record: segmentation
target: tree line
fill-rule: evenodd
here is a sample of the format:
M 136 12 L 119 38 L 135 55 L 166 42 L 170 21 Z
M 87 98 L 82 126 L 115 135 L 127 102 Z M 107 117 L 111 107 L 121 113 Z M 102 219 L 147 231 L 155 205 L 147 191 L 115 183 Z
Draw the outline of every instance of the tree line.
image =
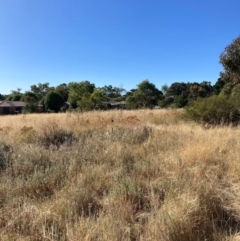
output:
M 136 88 L 128 91 L 120 87 L 115 87 L 111 85 L 106 85 L 102 87 L 96 87 L 94 83 L 87 81 L 64 83 L 54 87 L 49 85 L 49 83 L 40 83 L 30 86 L 30 89 L 22 94 L 21 89 L 14 90 L 10 94 L 5 96 L 0 94 L 0 100 L 13 101 L 26 101 L 25 112 L 37 112 L 36 104 L 41 104 L 48 110 L 57 112 L 64 108 L 64 102 L 70 103 L 70 109 L 75 109 L 83 111 L 98 109 L 108 109 L 107 102 L 113 102 L 126 101 L 125 108 L 129 109 L 150 108 L 157 106 L 161 108 L 181 108 L 185 107 L 189 110 L 200 101 L 204 99 L 215 98 L 219 100 L 226 97 L 225 102 L 233 97 L 236 98 L 240 95 L 240 37 L 233 40 L 231 44 L 227 46 L 220 56 L 220 62 L 223 66 L 224 70 L 220 74 L 218 79 L 214 85 L 207 81 L 186 83 L 182 82 L 175 82 L 170 85 L 163 85 L 160 90 L 152 83 L 148 80 L 144 80 L 137 85 Z
M 36 104 L 42 104 L 46 110 L 51 110 L 57 112 L 61 110 L 65 102 L 69 103 L 71 109 L 77 109 L 83 111 L 97 109 L 108 109 L 107 102 L 116 102 L 125 101 L 126 103 L 125 108 L 129 109 L 150 108 L 157 106 L 164 108 L 168 107 L 181 108 L 187 105 L 189 101 L 201 97 L 206 97 L 212 94 L 214 87 L 208 82 L 204 81 L 201 83 L 183 83 L 175 82 L 169 88 L 166 84 L 159 90 L 155 85 L 148 80 L 144 80 L 138 84 L 136 89 L 132 89 L 128 91 L 122 88 L 110 85 L 102 87 L 97 87 L 92 83 L 88 81 L 75 82 L 71 82 L 68 84 L 63 83 L 55 87 L 49 85 L 49 83 L 40 83 L 30 86 L 30 90 L 23 93 L 22 94 L 21 89 L 14 90 L 7 96 L 0 95 L 0 100 L 11 101 L 22 101 L 26 102 L 26 106 L 25 110 L 29 112 L 33 112 L 37 111 Z

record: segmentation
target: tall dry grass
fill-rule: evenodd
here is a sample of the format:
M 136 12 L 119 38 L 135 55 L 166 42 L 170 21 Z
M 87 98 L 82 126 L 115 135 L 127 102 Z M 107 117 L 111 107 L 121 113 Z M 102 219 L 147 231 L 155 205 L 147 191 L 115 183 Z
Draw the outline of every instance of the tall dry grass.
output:
M 205 128 L 195 124 L 181 120 L 181 110 L 141 110 L 139 111 L 118 111 L 60 114 L 52 114 L 5 116 L 0 116 L 0 240 L 123 240 L 150 240 L 178 241 L 195 240 L 239 240 L 240 198 L 240 170 L 239 163 L 240 151 L 239 146 L 240 129 L 228 127 Z

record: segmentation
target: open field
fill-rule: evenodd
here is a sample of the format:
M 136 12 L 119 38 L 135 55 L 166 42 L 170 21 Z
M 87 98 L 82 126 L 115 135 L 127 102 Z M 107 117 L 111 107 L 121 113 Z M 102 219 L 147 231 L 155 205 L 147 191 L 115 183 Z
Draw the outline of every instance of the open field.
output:
M 205 128 L 194 123 L 182 121 L 180 117 L 182 110 L 141 110 L 139 111 L 116 111 L 67 114 L 44 114 L 34 115 L 0 116 L 0 240 L 48 240 L 75 241 L 79 240 L 94 241 L 100 240 L 133 241 L 191 241 L 214 240 L 235 241 L 240 240 L 240 181 L 240 128 L 223 127 Z

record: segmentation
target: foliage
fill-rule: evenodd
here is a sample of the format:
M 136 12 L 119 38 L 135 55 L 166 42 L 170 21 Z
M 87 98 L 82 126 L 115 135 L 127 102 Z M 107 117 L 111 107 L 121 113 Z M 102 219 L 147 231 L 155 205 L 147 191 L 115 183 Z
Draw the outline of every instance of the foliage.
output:
M 224 79 L 220 77 L 219 79 L 218 77 L 218 79 L 214 86 L 213 85 L 213 90 L 214 94 L 218 95 L 222 90 L 224 86 L 226 83 Z
M 126 91 L 125 95 L 124 95 L 126 98 L 133 95 L 133 93 L 138 89 L 131 89 L 130 91 Z
M 211 86 L 210 82 L 204 81 L 200 83 L 195 82 L 191 83 L 185 83 L 181 82 L 181 83 L 177 82 L 173 83 L 167 90 L 164 97 L 165 97 L 163 100 L 159 101 L 159 105 L 164 108 L 167 107 L 181 108 L 185 106 L 190 102 L 197 99 L 198 98 L 204 98 L 209 96 L 212 95 L 213 91 L 213 87 Z
M 5 100 L 6 101 L 12 101 L 12 95 L 8 95 Z
M 240 98 L 240 83 L 238 84 L 237 84 L 233 87 L 231 91 L 231 95 L 237 98 Z
M 30 86 L 31 90 L 31 92 L 33 92 L 39 101 L 43 98 L 44 98 L 46 94 L 50 91 L 53 91 L 54 89 L 54 87 L 50 87 L 49 84 L 50 83 L 45 82 L 47 83 L 39 83 L 36 85 L 34 85 Z
M 53 91 L 49 91 L 51 92 L 48 92 L 46 96 L 44 98 L 44 104 L 47 110 L 52 110 L 56 112 L 58 112 L 62 106 L 64 102 L 64 101 L 63 97 L 57 92 Z
M 162 108 L 166 108 L 170 106 L 173 102 L 174 101 L 174 97 L 172 96 L 168 96 L 170 97 L 166 97 L 163 99 L 158 101 L 158 105 Z
M 224 95 L 228 96 L 231 95 L 232 90 L 234 86 L 234 83 L 229 82 L 225 84 L 222 89 L 219 95 Z
M 164 96 L 166 94 L 169 88 L 170 87 L 166 84 L 164 84 L 161 88 L 161 90 Z
M 67 84 L 64 83 L 59 85 L 55 88 L 55 91 L 62 95 L 63 98 L 65 102 L 67 102 L 69 94 L 69 89 Z
M 82 111 L 88 111 L 93 110 L 97 108 L 98 109 L 106 109 L 106 107 L 102 102 L 104 99 L 105 101 L 105 96 L 103 94 L 102 90 L 98 89 L 94 89 L 93 93 L 85 93 L 77 103 L 78 108 Z
M 186 83 L 180 82 L 182 83 L 178 82 L 176 82 L 172 84 L 167 90 L 165 96 L 169 97 L 170 96 L 174 96 L 172 97 L 179 95 L 183 92 L 186 92 L 188 89 L 188 85 Z
M 36 103 L 38 100 L 37 95 L 30 91 L 27 91 L 22 95 L 21 100 L 22 101 L 30 103 Z
M 234 39 L 230 45 L 228 45 L 220 56 L 220 62 L 223 66 L 224 67 L 224 71 L 221 75 L 223 76 L 221 76 L 226 82 L 239 83 L 240 81 L 240 36 L 235 39 Z
M 38 99 L 36 95 L 32 92 L 30 91 L 28 91 L 23 94 L 25 95 L 22 95 L 21 100 L 22 101 L 26 102 L 26 103 L 23 109 L 23 113 L 37 113 L 38 111 L 37 103 Z
M 209 96 L 211 95 L 213 91 L 213 87 L 211 86 L 210 82 L 204 81 L 203 82 L 199 84 L 200 83 L 195 83 L 189 84 L 189 99 L 196 99 L 200 97 L 200 98 L 204 98 Z
M 91 104 L 89 99 L 95 88 L 95 85 L 90 83 L 89 81 L 84 81 L 80 82 L 72 82 L 68 84 L 69 92 L 70 90 L 68 100 L 70 103 L 72 108 L 74 109 L 78 107 L 79 108 L 82 110 L 86 108 L 88 109 Z
M 122 96 L 122 93 L 126 92 L 126 90 L 120 87 L 114 87 L 111 85 L 106 86 L 105 84 L 105 86 L 100 88 L 102 91 L 104 96 L 105 95 L 107 98 L 114 99 L 118 98 Z
M 5 99 L 5 96 L 1 94 L 0 95 L 0 101 L 1 101 Z
M 171 107 L 178 108 L 182 108 L 188 104 L 188 97 L 187 92 L 184 92 L 184 91 L 179 95 L 175 96 L 174 99 L 173 104 L 172 102 Z
M 186 117 L 192 120 L 202 123 L 213 124 L 213 125 L 237 123 L 239 122 L 240 115 L 239 108 L 239 101 L 235 98 L 234 97 L 228 98 L 227 96 L 221 95 L 217 96 L 215 95 L 208 98 L 202 98 L 192 103 L 192 105 L 187 108 L 186 109 Z
M 106 96 L 104 92 L 100 89 L 94 89 L 93 93 L 90 96 L 90 100 L 92 108 L 92 109 L 96 109 L 94 108 L 98 107 L 98 109 L 104 109 L 107 107 L 102 103 L 106 98 Z
M 129 96 L 126 101 L 127 101 L 127 107 L 132 109 L 133 108 L 150 108 L 156 105 L 157 105 L 159 100 L 163 99 L 163 93 L 159 90 L 158 90 L 154 84 L 149 82 L 149 80 L 143 80 L 138 86 L 137 90 L 133 92 L 132 96 Z
M 22 97 L 22 94 L 20 93 L 13 93 L 9 95 L 6 99 L 6 101 L 20 101 Z
M 12 96 L 12 101 L 20 101 L 20 100 L 22 96 L 21 94 L 16 94 Z
M 32 113 L 36 113 L 38 112 L 38 108 L 36 104 L 37 103 L 31 102 L 27 102 L 24 107 L 22 113 L 25 114 Z

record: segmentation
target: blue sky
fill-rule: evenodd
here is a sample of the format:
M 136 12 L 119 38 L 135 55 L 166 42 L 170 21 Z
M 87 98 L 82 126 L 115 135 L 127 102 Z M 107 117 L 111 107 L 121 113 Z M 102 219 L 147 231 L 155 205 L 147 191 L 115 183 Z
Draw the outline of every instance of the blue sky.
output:
M 7 94 L 20 87 L 24 91 L 29 90 L 32 84 L 49 82 L 51 86 L 77 81 L 88 80 L 98 86 L 111 85 L 128 89 L 135 88 L 142 80 L 148 79 L 160 89 L 162 85 L 177 82 L 200 82 L 205 80 L 215 83 L 222 68 L 219 62 L 219 56 L 226 46 L 230 44 L 240 33 L 239 25 L 240 21 L 239 11 L 240 7 L 240 0 L 119 0 L 0 0 L 0 94 Z

